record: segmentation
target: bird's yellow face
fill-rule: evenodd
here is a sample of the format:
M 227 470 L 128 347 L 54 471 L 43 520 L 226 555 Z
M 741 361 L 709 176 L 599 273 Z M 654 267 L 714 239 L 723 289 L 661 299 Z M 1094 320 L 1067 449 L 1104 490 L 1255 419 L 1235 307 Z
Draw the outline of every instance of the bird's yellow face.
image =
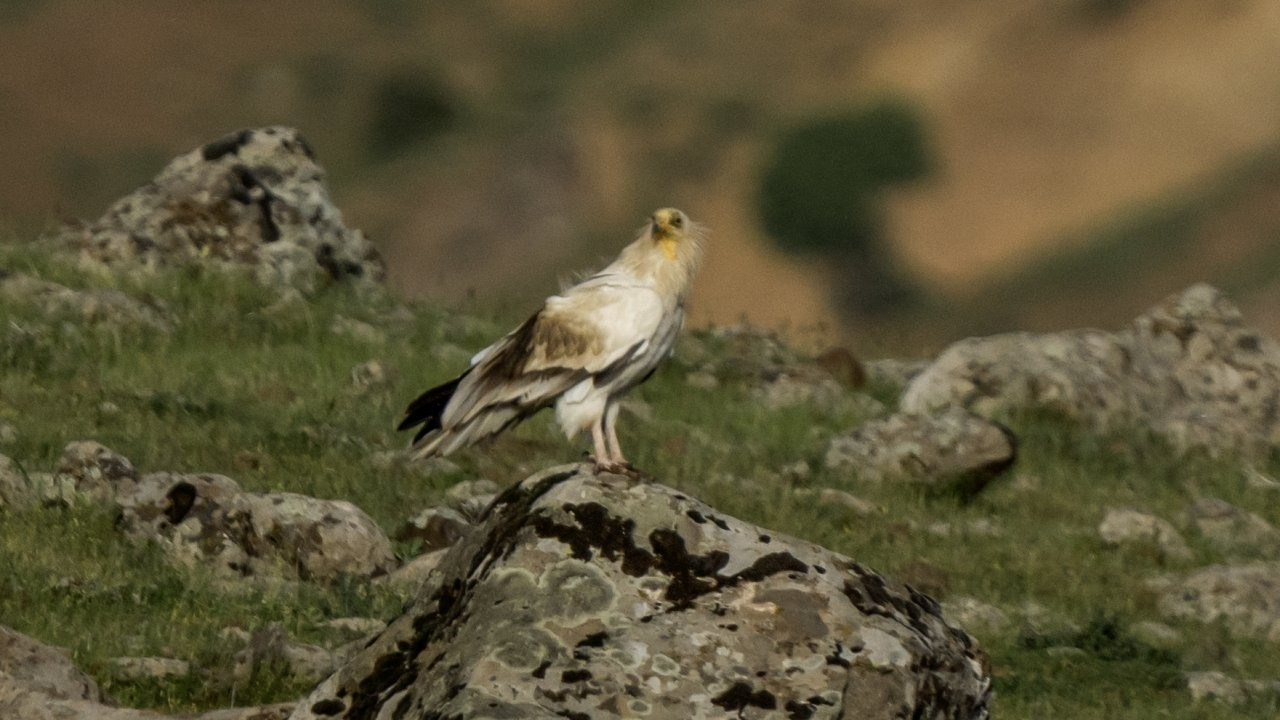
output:
M 668 260 L 672 261 L 676 260 L 678 244 L 684 236 L 688 221 L 683 212 L 674 208 L 663 208 L 654 213 L 651 223 L 651 233 L 654 240 L 658 245 Z

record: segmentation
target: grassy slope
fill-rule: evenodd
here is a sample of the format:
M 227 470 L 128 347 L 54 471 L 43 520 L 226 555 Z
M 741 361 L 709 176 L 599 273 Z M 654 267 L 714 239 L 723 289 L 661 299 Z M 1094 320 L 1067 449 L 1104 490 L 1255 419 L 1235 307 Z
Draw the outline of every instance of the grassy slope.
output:
M 1095 530 L 1107 507 L 1134 506 L 1176 521 L 1194 496 L 1218 496 L 1280 522 L 1280 507 L 1245 484 L 1238 464 L 1174 460 L 1163 445 L 1140 434 L 1099 438 L 1050 418 L 1015 418 L 1024 439 L 1017 479 L 1004 478 L 969 505 L 892 484 L 867 484 L 846 473 L 821 469 L 826 440 L 864 420 L 852 399 L 829 413 L 805 407 L 770 412 L 751 400 L 749 389 L 729 383 L 709 390 L 688 387 L 676 361 L 635 394 L 653 409 L 653 421 L 624 416 L 623 434 L 636 464 L 736 516 L 831 547 L 894 576 L 918 577 L 926 567 L 940 597 L 973 596 L 1011 610 L 1032 601 L 1086 629 L 1078 636 L 1029 637 L 1017 630 L 977 633 L 993 659 L 999 718 L 1273 717 L 1278 707 L 1262 703 L 1239 710 L 1208 704 L 1192 708 L 1178 677 L 1186 669 L 1218 669 L 1244 677 L 1280 677 L 1280 657 L 1262 643 L 1231 640 L 1217 627 L 1175 622 L 1186 638 L 1174 652 L 1160 653 L 1130 642 L 1126 627 L 1154 615 L 1154 597 L 1142 585 L 1145 577 L 1224 560 L 1198 537 L 1190 536 L 1195 560 L 1167 567 L 1154 552 L 1106 549 Z M 504 329 L 504 323 L 466 319 L 426 307 L 405 315 L 386 297 L 361 298 L 339 287 L 273 311 L 274 295 L 226 276 L 183 272 L 130 280 L 96 276 L 57 266 L 26 247 L 0 246 L 0 266 L 79 286 L 111 286 L 161 301 L 178 321 L 173 334 L 49 321 L 28 307 L 0 301 L 6 343 L 0 347 L 0 416 L 20 431 L 15 444 L 0 449 L 32 472 L 50 470 L 66 441 L 94 438 L 130 458 L 140 470 L 222 471 L 252 490 L 285 490 L 351 500 L 391 531 L 457 480 L 481 474 L 507 484 L 536 468 L 576 458 L 582 446 L 566 443 L 544 417 L 529 423 L 487 450 L 462 454 L 459 473 L 426 479 L 408 468 L 375 468 L 370 454 L 404 445 L 391 427 L 408 398 L 446 376 L 474 349 Z M 155 551 L 125 544 L 105 511 L 83 507 L 69 511 L 33 510 L 0 514 L 0 623 L 63 646 L 121 702 L 172 711 L 290 699 L 307 688 L 266 671 L 243 683 L 121 683 L 108 680 L 104 660 L 121 654 L 177 656 L 205 670 L 227 665 L 238 647 L 217 634 L 227 624 L 249 629 L 277 621 L 298 639 L 324 642 L 318 621 L 352 614 L 392 618 L 403 599 L 356 581 L 332 588 L 306 586 L 228 591 L 199 572 L 170 568 Z M 843 488 L 886 507 L 885 514 L 862 519 L 809 501 L 796 486 Z M 349 369 L 372 358 L 392 370 L 389 383 L 363 392 L 354 389 Z M 336 314 L 363 320 L 383 331 L 385 340 L 358 340 L 329 331 Z M 778 480 L 771 471 L 799 460 L 808 461 L 814 472 L 798 482 Z M 1084 647 L 1082 654 L 1060 656 L 1038 646 L 1066 643 Z M 994 523 L 996 536 L 970 530 L 974 520 Z M 951 524 L 950 537 L 924 530 L 939 521 Z

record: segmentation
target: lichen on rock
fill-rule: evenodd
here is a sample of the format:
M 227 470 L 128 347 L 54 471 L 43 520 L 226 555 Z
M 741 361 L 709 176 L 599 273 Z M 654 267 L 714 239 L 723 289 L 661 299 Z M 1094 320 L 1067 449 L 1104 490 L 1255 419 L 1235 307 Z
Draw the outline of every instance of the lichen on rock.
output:
M 448 552 L 403 616 L 297 706 L 293 718 L 371 717 L 381 714 L 409 717 L 813 717 L 986 717 L 991 685 L 985 657 L 971 637 L 947 623 L 933 599 L 884 578 L 853 561 L 806 542 L 780 536 L 723 514 L 676 490 L 632 477 L 593 473 L 588 465 L 573 465 L 545 470 L 499 495 L 475 531 Z
M 83 258 L 112 265 L 159 267 L 194 264 L 250 267 L 263 284 L 309 290 L 326 279 L 380 281 L 385 273 L 382 258 L 360 231 L 348 228 L 329 196 L 323 172 L 311 149 L 297 130 L 285 127 L 266 127 L 239 131 L 176 158 L 147 184 L 116 202 L 98 219 L 88 224 L 63 227 L 51 238 L 53 242 L 79 252 Z

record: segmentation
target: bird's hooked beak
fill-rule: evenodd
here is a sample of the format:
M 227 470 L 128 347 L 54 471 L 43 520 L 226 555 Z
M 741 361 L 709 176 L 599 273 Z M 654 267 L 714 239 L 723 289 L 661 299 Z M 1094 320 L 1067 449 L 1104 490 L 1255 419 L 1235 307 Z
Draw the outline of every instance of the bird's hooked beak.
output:
M 650 231 L 653 239 L 661 249 L 669 261 L 674 261 L 677 256 L 676 247 L 678 243 L 678 236 L 685 224 L 683 213 L 675 208 L 664 208 L 655 212 L 651 219 Z
M 664 208 L 655 212 L 651 219 L 651 232 L 656 240 L 663 240 L 673 236 L 684 229 L 685 223 L 685 216 L 680 210 L 673 208 Z

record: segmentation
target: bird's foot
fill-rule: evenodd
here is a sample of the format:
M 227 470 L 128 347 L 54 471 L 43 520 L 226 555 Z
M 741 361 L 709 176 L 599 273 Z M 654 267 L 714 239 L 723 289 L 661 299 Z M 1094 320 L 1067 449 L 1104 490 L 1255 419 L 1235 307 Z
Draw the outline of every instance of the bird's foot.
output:
M 643 476 L 643 473 L 633 466 L 630 462 L 623 459 L 602 459 L 593 457 L 592 461 L 597 472 L 606 472 L 636 478 Z

